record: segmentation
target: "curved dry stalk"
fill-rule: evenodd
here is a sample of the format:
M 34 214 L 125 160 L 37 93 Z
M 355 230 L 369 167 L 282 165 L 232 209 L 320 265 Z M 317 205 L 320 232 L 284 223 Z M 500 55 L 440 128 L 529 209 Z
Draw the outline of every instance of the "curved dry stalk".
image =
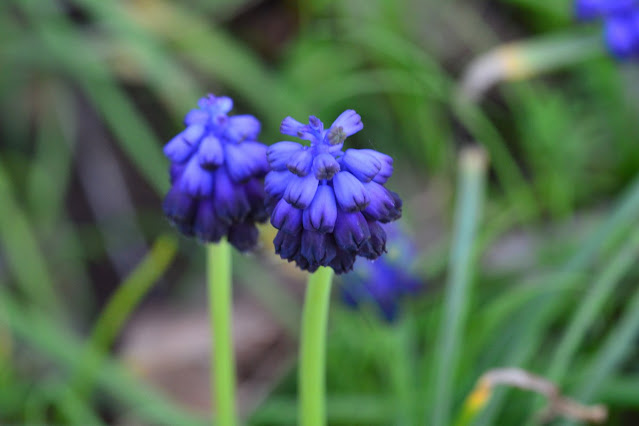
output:
M 545 396 L 549 404 L 539 414 L 539 423 L 545 423 L 562 416 L 576 420 L 595 423 L 603 423 L 607 418 L 607 408 L 603 405 L 599 404 L 588 406 L 562 395 L 558 387 L 551 381 L 518 368 L 498 368 L 486 372 L 479 379 L 473 391 L 468 398 L 466 404 L 476 410 L 481 409 L 487 402 L 495 386 L 505 385 L 535 392 Z

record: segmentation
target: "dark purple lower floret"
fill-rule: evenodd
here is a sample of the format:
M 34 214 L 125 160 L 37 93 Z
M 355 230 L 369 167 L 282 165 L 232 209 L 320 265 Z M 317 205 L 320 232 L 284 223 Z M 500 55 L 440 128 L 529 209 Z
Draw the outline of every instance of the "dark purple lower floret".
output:
M 280 230 L 273 241 L 276 254 L 280 255 L 281 258 L 291 260 L 296 257 L 299 251 L 301 243 L 301 235 L 297 234 L 289 234 Z
M 253 179 L 244 184 L 238 184 L 231 182 L 226 172 L 215 171 L 216 186 L 221 189 L 206 197 L 194 197 L 182 191 L 179 185 L 174 185 L 164 199 L 163 208 L 165 214 L 171 223 L 184 235 L 197 237 L 201 241 L 207 243 L 219 242 L 222 237 L 227 236 L 230 243 L 240 251 L 248 251 L 256 245 L 258 240 L 258 231 L 254 223 L 265 221 L 268 217 L 264 203 L 264 194 L 258 179 Z
M 336 254 L 335 258 L 327 265 L 334 269 L 335 273 L 339 275 L 340 274 L 346 273 L 352 270 L 356 259 L 356 257 L 354 254 L 338 248 Z
M 216 213 L 214 199 L 208 198 L 196 201 L 198 204 L 195 220 L 193 226 L 194 234 L 200 241 L 207 242 L 219 241 L 222 237 L 228 233 L 229 227 L 228 222 L 220 220 Z
M 246 222 L 233 225 L 229 228 L 228 237 L 229 242 L 240 251 L 243 252 L 251 250 L 257 244 L 259 233 L 257 228 L 253 222 Z
M 181 192 L 173 186 L 166 196 L 163 202 L 163 211 L 171 223 L 177 226 L 181 224 L 191 224 L 193 220 L 196 210 L 196 203 L 194 199 L 188 195 Z
M 358 254 L 370 260 L 376 259 L 386 252 L 386 233 L 380 224 L 375 221 L 369 221 L 368 224 L 371 236 L 366 242 Z
M 336 254 L 336 245 L 332 235 L 310 230 L 302 230 L 300 254 L 312 265 L 316 264 L 324 266 L 329 264 L 334 258 Z

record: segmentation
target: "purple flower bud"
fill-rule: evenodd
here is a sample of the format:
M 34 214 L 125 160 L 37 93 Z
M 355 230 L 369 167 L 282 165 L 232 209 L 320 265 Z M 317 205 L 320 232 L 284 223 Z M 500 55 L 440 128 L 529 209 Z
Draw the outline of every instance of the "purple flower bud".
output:
M 226 235 L 232 245 L 242 251 L 250 249 L 257 243 L 257 229 L 254 223 L 266 220 L 265 196 L 264 189 L 260 181 L 268 171 L 265 145 L 255 142 L 260 130 L 260 124 L 254 117 L 247 115 L 227 117 L 233 105 L 231 98 L 208 95 L 198 101 L 199 108 L 190 111 L 185 118 L 186 129 L 172 139 L 164 148 L 165 155 L 171 160 L 170 175 L 172 186 L 163 203 L 163 209 L 170 222 L 186 235 L 195 237 L 206 242 L 216 242 Z M 283 193 L 285 186 L 280 189 Z
M 228 241 L 241 252 L 250 251 L 256 244 L 258 240 L 258 228 L 251 222 L 242 222 L 230 226 L 228 233 Z
M 224 158 L 224 152 L 221 143 L 217 137 L 211 134 L 203 138 L 198 153 L 199 165 L 205 169 L 214 169 L 223 164 Z
M 290 234 L 294 234 L 301 230 L 302 224 L 302 217 L 303 213 L 302 210 L 296 209 L 283 199 L 281 199 L 277 204 L 273 210 L 271 222 L 273 226 L 277 229 Z
M 304 210 L 304 228 L 311 230 L 316 230 L 322 233 L 330 233 L 333 231 L 337 217 L 337 207 L 334 193 L 332 188 L 327 185 L 319 185 L 314 197 L 309 207 Z
M 604 20 L 604 40 L 608 49 L 613 56 L 620 60 L 639 57 L 639 1 L 635 0 L 575 0 L 574 5 L 574 9 L 575 17 L 580 20 L 589 20 L 600 18 Z
M 176 186 L 183 192 L 195 198 L 207 197 L 211 195 L 213 190 L 213 175 L 211 171 L 203 169 L 200 165 L 196 156 L 193 156 L 186 165 L 181 176 L 177 179 Z
M 243 182 L 254 176 L 264 175 L 268 170 L 268 165 L 266 159 L 266 146 L 257 142 L 243 142 L 235 144 L 225 144 L 225 152 L 227 160 L 226 167 L 233 181 L 238 182 Z
M 341 171 L 333 177 L 333 182 L 336 198 L 341 208 L 345 211 L 350 212 L 363 210 L 370 202 L 370 197 L 366 192 L 363 183 L 357 179 L 354 175 L 346 171 Z
M 363 211 L 364 216 L 368 219 L 384 222 L 388 222 L 393 215 L 396 203 L 395 200 L 389 191 L 381 185 L 374 182 L 369 182 L 364 184 L 365 190 L 370 195 L 371 202 Z
M 305 147 L 293 142 L 278 142 L 268 149 L 267 156 L 271 170 L 266 176 L 265 189 L 267 194 L 266 209 L 271 215 L 271 222 L 279 231 L 274 241 L 276 253 L 289 261 L 293 261 L 302 269 L 312 272 L 321 266 L 329 266 L 339 274 L 352 270 L 357 255 L 373 259 L 385 252 L 385 234 L 379 223 L 398 219 L 401 215 L 401 201 L 397 195 L 383 187 L 393 171 L 392 158 L 369 149 L 361 150 L 348 149 L 345 153 L 341 151 L 345 138 L 363 129 L 361 117 L 353 110 L 347 110 L 336 119 L 329 129 L 325 130 L 321 121 L 315 116 L 309 117 L 309 124 L 305 125 L 289 117 L 282 122 L 281 129 L 282 133 L 310 140 L 310 147 Z
M 261 124 L 253 115 L 236 115 L 228 118 L 228 124 L 226 128 L 225 135 L 228 139 L 235 141 L 243 141 L 245 140 L 252 141 L 256 140 L 261 129 Z
M 340 171 L 340 166 L 336 159 L 332 155 L 328 153 L 321 153 L 316 156 L 313 161 L 312 168 L 313 166 L 313 172 L 318 180 L 328 180 L 332 179 L 335 174 Z
M 304 177 L 310 172 L 313 159 L 313 156 L 311 151 L 307 149 L 303 149 L 296 152 L 290 156 L 287 165 L 288 170 L 300 177 Z
M 627 59 L 634 55 L 639 54 L 639 19 L 635 19 L 636 14 L 613 16 L 606 20 L 604 28 L 604 37 L 609 50 L 617 59 Z
M 278 232 L 274 240 L 275 252 L 285 259 L 292 259 L 297 256 L 301 245 L 301 234 L 291 234 L 284 232 Z
M 362 130 L 363 128 L 363 124 L 359 115 L 353 110 L 346 110 L 335 120 L 331 126 L 331 129 L 336 129 L 341 128 L 346 137 L 350 136 Z
M 228 233 L 229 227 L 227 222 L 223 222 L 217 217 L 216 213 L 214 200 L 210 198 L 206 198 L 199 203 L 193 228 L 195 236 L 202 241 L 207 241 L 218 240 Z
M 334 231 L 336 241 L 339 247 L 347 251 L 354 252 L 359 250 L 365 242 L 369 240 L 371 236 L 367 221 L 361 212 L 355 212 L 351 213 L 343 212 L 339 212 Z
M 298 209 L 304 209 L 308 207 L 313 199 L 319 183 L 317 179 L 312 174 L 305 177 L 299 177 L 291 174 L 291 177 L 283 196 L 286 201 Z
M 292 175 L 289 171 L 271 171 L 266 175 L 265 180 L 265 189 L 266 193 L 273 197 L 280 198 L 282 197 L 287 187 Z
M 574 3 L 575 16 L 580 20 L 588 20 L 603 16 L 614 14 L 621 14 L 628 12 L 637 7 L 637 3 L 636 0 L 576 0 Z
M 379 173 L 382 167 L 382 162 L 375 157 L 377 156 L 371 155 L 367 150 L 347 149 L 342 159 L 342 165 L 358 179 L 363 182 L 369 182 Z
M 333 260 L 336 255 L 336 247 L 333 239 L 330 234 L 323 233 L 311 230 L 303 230 L 302 234 L 300 254 L 308 261 L 310 265 L 327 265 Z
M 425 287 L 417 275 L 411 272 L 411 268 L 416 259 L 416 249 L 411 239 L 396 226 L 387 226 L 386 231 L 388 235 L 389 253 L 385 256 L 373 262 L 365 259 L 356 260 L 354 271 L 344 276 L 343 283 L 340 289 L 342 300 L 352 308 L 357 308 L 363 305 L 370 304 L 376 305 L 382 319 L 389 322 L 394 321 L 399 315 L 401 303 L 407 297 L 415 295 Z
M 287 169 L 287 164 L 291 157 L 293 155 L 304 148 L 301 144 L 294 142 L 283 141 L 271 145 L 267 150 L 267 157 L 270 168 L 274 171 L 281 171 Z

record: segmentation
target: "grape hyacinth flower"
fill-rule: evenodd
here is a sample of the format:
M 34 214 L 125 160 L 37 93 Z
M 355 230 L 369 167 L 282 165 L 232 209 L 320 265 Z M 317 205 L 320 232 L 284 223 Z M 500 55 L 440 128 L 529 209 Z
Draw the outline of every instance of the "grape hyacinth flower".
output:
M 417 256 L 417 249 L 409 237 L 393 224 L 384 225 L 388 238 L 387 244 L 389 248 L 388 254 L 377 260 L 358 259 L 355 264 L 354 270 L 344 276 L 340 292 L 343 302 L 354 309 L 371 304 L 375 305 L 381 317 L 389 323 L 395 321 L 399 314 L 400 304 L 403 298 L 417 294 L 423 287 L 422 282 L 416 275 L 411 272 L 411 267 Z
M 310 116 L 308 124 L 303 124 L 290 117 L 284 119 L 280 128 L 281 133 L 310 141 L 310 147 L 291 141 L 278 142 L 268 148 L 267 155 L 271 170 L 265 178 L 265 188 L 267 195 L 267 208 L 271 216 L 271 224 L 279 230 L 274 240 L 275 250 L 283 259 L 294 261 L 301 269 L 313 272 L 321 266 L 330 266 L 338 275 L 351 270 L 357 256 L 376 259 L 385 252 L 386 233 L 380 224 L 394 221 L 400 217 L 402 202 L 397 194 L 386 189 L 384 185 L 393 173 L 392 158 L 371 149 L 342 149 L 346 138 L 362 130 L 363 126 L 360 116 L 354 110 L 347 110 L 338 117 L 328 129 L 324 129 L 323 123 L 315 116 Z
M 621 59 L 635 58 L 639 57 L 639 0 L 575 0 L 574 6 L 575 10 L 575 16 L 580 20 L 592 20 L 600 18 L 604 19 L 604 39 L 609 50 L 616 58 Z
M 266 146 L 257 141 L 260 125 L 259 121 L 251 115 L 227 116 L 233 105 L 231 98 L 209 95 L 199 100 L 197 109 L 191 110 L 185 117 L 186 128 L 165 145 L 164 152 L 171 162 L 170 173 L 171 188 L 164 200 L 163 207 L 166 216 L 184 235 L 196 237 L 203 242 L 216 242 L 226 236 L 231 244 L 241 251 L 251 250 L 257 242 L 258 233 L 255 223 L 265 221 L 268 217 L 264 205 L 265 197 L 261 180 L 269 170 L 266 155 Z

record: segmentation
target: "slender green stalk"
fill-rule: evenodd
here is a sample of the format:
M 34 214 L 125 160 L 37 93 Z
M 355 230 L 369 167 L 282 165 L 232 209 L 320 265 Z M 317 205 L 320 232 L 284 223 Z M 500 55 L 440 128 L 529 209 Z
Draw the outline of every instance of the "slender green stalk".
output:
M 211 361 L 211 403 L 217 414 L 216 424 L 222 426 L 233 426 L 237 424 L 235 408 L 235 364 L 233 354 L 233 346 L 231 324 L 232 293 L 231 260 L 231 247 L 225 239 L 216 244 L 210 244 L 207 249 L 207 259 L 208 293 L 212 334 Z
M 458 191 L 458 200 L 455 214 L 453 242 L 451 247 L 448 282 L 446 288 L 445 305 L 437 343 L 434 347 L 438 348 L 433 371 L 435 375 L 435 386 L 436 394 L 432 396 L 434 400 L 432 405 L 433 409 L 431 424 L 435 426 L 449 426 L 453 399 L 453 383 L 461 350 L 461 338 L 466 319 L 472 273 L 473 248 L 476 233 L 481 214 L 486 166 L 486 160 L 482 151 L 475 148 L 462 153 L 460 164 Z
M 327 324 L 331 285 L 333 273 L 331 268 L 321 267 L 309 277 L 303 312 L 299 372 L 299 395 L 300 399 L 299 412 L 300 426 L 318 426 L 326 424 L 325 401 L 325 365 Z
M 77 397 L 86 398 L 91 394 L 93 386 L 97 379 L 100 367 L 106 360 L 106 355 L 114 341 L 120 333 L 127 319 L 156 282 L 164 273 L 171 263 L 176 253 L 177 245 L 175 239 L 167 236 L 159 236 L 149 252 L 143 260 L 115 291 L 107 303 L 94 326 L 86 349 L 75 370 L 69 392 L 75 393 Z M 67 398 L 76 397 L 68 394 Z

